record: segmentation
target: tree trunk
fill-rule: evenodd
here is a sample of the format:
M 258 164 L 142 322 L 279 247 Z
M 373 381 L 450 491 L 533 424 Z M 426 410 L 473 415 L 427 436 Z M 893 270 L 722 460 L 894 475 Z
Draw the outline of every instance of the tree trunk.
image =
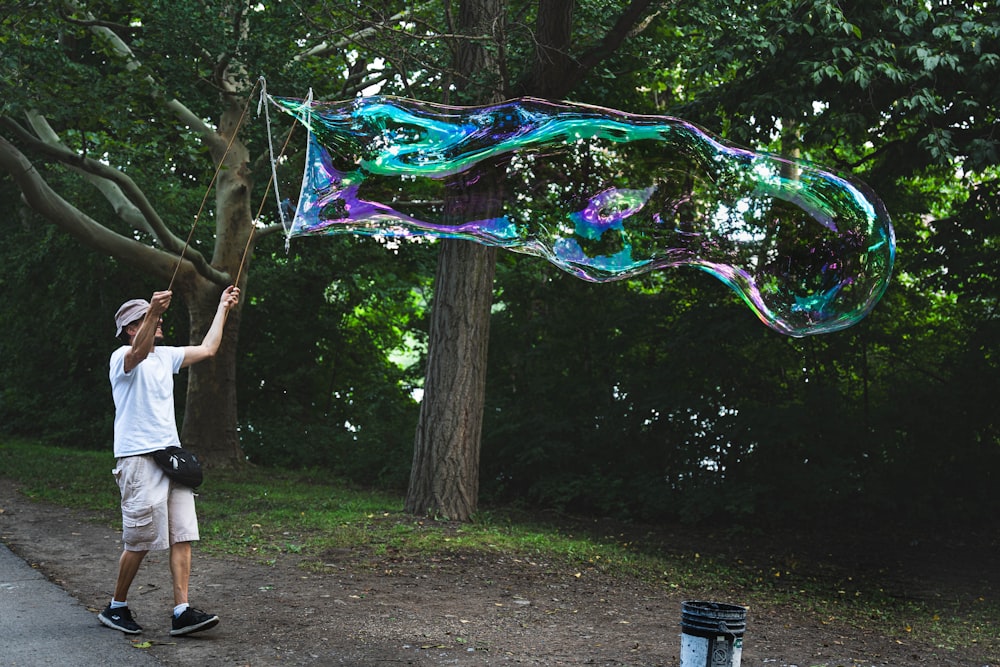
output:
M 443 242 L 439 256 L 430 326 L 431 336 L 428 355 L 425 388 L 415 440 L 413 464 L 405 508 L 410 513 L 444 517 L 454 520 L 467 520 L 476 512 L 478 499 L 480 442 L 483 413 L 492 288 L 496 258 L 496 249 L 464 241 L 448 240 Z
M 465 241 L 448 240 L 441 243 L 431 311 L 427 368 L 405 509 L 409 512 L 466 521 L 476 512 L 478 504 L 480 444 L 485 395 L 486 368 L 496 249 Z M 461 102 L 479 103 L 500 101 L 498 52 L 480 40 L 461 41 L 456 54 L 457 86 Z M 474 184 L 465 186 L 446 202 L 446 214 L 458 221 L 489 218 L 498 215 L 502 205 L 503 165 L 497 165 Z M 503 22 L 503 0 L 462 0 L 459 13 L 460 31 L 473 36 L 497 35 Z
M 207 466 L 233 466 L 245 461 L 238 435 L 238 406 L 236 392 L 236 362 L 240 313 L 238 307 L 228 315 L 221 346 L 215 357 L 189 367 L 184 417 L 180 434 L 182 443 L 193 450 Z M 253 181 L 248 167 L 249 154 L 245 146 L 238 140 L 229 144 L 230 139 L 239 129 L 241 114 L 240 107 L 230 104 L 222 115 L 219 131 L 226 143 L 212 146 L 214 163 L 222 165 L 216 185 L 216 242 L 211 264 L 235 278 L 240 271 L 252 227 L 251 196 Z M 193 345 L 199 343 L 208 331 L 217 310 L 222 288 L 190 271 L 185 271 L 176 279 L 188 307 L 190 319 L 190 340 Z M 245 288 L 247 266 L 243 267 L 239 287 Z
M 245 461 L 237 433 L 236 354 L 240 314 L 237 309 L 228 315 L 221 346 L 215 357 L 189 367 L 185 409 L 180 435 L 182 443 L 196 453 L 205 466 L 229 467 Z M 206 281 L 199 287 L 198 294 L 189 298 L 189 312 L 191 323 L 191 342 L 196 343 L 203 338 L 215 315 L 221 291 L 217 286 Z
M 572 18 L 575 7 L 575 0 L 539 0 L 535 30 L 536 38 L 533 65 L 522 85 L 528 95 L 549 96 L 555 91 L 561 91 L 553 97 L 563 97 L 569 83 L 573 78 L 576 64 L 570 54 L 570 47 L 572 36 Z
M 479 460 L 492 287 L 496 250 L 461 241 L 443 242 L 432 301 L 427 369 L 406 506 L 410 513 L 448 516 L 452 520 L 467 520 L 477 509 L 479 481 Z M 560 98 L 565 96 L 587 71 L 613 53 L 644 17 L 653 0 L 631 0 L 602 41 L 581 57 L 570 57 L 575 0 L 539 0 L 535 30 L 536 46 L 534 63 L 524 80 L 515 85 L 516 94 Z M 463 104 L 491 104 L 503 99 L 504 47 L 504 0 L 461 0 L 458 25 L 453 32 L 474 37 L 457 43 L 454 72 L 456 99 L 445 101 Z M 459 194 L 446 202 L 462 221 L 497 217 L 502 209 L 504 164 L 498 163 L 469 189 L 454 188 Z M 477 206 L 474 214 L 462 206 Z

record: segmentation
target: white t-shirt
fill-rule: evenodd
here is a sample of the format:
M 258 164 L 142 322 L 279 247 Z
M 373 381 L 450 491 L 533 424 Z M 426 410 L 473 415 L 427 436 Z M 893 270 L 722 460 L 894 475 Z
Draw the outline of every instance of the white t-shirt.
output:
M 180 446 L 176 423 L 173 393 L 174 380 L 173 375 L 180 371 L 184 356 L 184 348 L 158 346 L 128 374 L 124 370 L 124 358 L 130 346 L 122 346 L 111 354 L 109 375 L 116 410 L 114 424 L 114 453 L 116 457 L 130 456 L 148 453 L 172 446 Z

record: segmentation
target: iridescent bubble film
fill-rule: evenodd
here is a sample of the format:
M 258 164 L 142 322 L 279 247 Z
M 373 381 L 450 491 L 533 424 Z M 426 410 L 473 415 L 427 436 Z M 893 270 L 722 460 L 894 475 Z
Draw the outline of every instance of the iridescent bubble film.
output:
M 786 335 L 799 336 L 840 330 L 862 319 L 887 288 L 895 253 L 894 233 L 883 203 L 864 184 L 809 164 L 734 146 L 685 121 L 671 117 L 635 115 L 603 108 L 524 98 L 484 107 L 450 107 L 397 98 L 373 97 L 340 102 L 314 102 L 285 98 L 271 99 L 310 128 L 305 173 L 290 236 L 340 234 L 460 238 L 542 257 L 585 280 L 601 282 L 626 278 L 666 267 L 693 266 L 711 273 L 736 291 L 766 325 Z

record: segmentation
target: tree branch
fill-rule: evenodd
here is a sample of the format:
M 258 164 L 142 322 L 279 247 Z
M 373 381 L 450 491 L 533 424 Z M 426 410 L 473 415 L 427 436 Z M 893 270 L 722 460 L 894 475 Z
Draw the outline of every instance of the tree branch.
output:
M 28 158 L 4 137 L 0 137 L 0 169 L 10 174 L 21 191 L 24 202 L 39 214 L 87 246 L 118 258 L 152 273 L 166 281 L 172 276 L 177 260 L 176 256 L 114 232 L 83 213 L 65 200 L 50 187 Z M 225 284 L 230 280 L 226 274 L 207 267 L 209 272 L 206 277 L 220 284 Z
M 287 231 L 282 224 L 274 224 L 270 224 L 257 230 L 255 234 L 258 241 L 263 238 L 279 232 L 283 234 Z
M 135 32 L 136 28 L 123 24 L 107 21 L 98 20 L 92 16 L 87 20 L 77 19 L 70 16 L 61 8 L 57 8 L 60 17 L 64 20 L 69 23 L 87 28 L 97 26 L 104 27 L 110 30 L 126 32 Z
M 213 280 L 218 274 L 209 265 L 201 253 L 185 245 L 184 241 L 172 233 L 163 222 L 140 188 L 126 174 L 105 164 L 80 155 L 67 148 L 40 114 L 35 113 L 31 119 L 33 128 L 43 137 L 49 136 L 48 140 L 38 139 L 10 118 L 0 117 L 0 125 L 8 128 L 35 151 L 76 171 L 100 190 L 122 220 L 133 227 L 146 231 L 155 237 L 166 250 L 179 256 L 182 251 L 198 272 L 209 280 Z
M 206 142 L 212 144 L 214 148 L 225 148 L 226 143 L 213 128 L 189 109 L 185 105 L 175 98 L 168 99 L 162 89 L 151 75 L 145 74 L 144 78 L 151 86 L 154 92 L 154 97 L 162 100 L 165 107 L 180 121 L 201 135 Z M 97 37 L 105 42 L 114 52 L 127 61 L 126 69 L 133 72 L 140 70 L 142 66 L 128 45 L 112 30 L 98 23 L 95 17 L 79 5 L 73 0 L 68 0 L 66 4 L 69 8 L 86 16 L 86 21 L 90 23 L 89 30 Z
M 61 140 L 46 118 L 36 111 L 27 113 L 29 123 L 34 131 L 34 136 L 13 119 L 6 117 L 0 118 L 0 124 L 10 130 L 23 142 L 36 151 L 67 166 L 81 175 L 102 193 L 120 219 L 132 228 L 143 230 L 153 236 L 157 235 L 141 206 L 127 192 L 130 186 L 117 183 L 114 178 L 102 174 L 100 169 L 111 169 L 102 163 L 90 164 L 86 158 L 70 150 Z M 138 197 L 145 201 L 145 197 L 131 181 L 131 187 L 136 187 Z
M 646 28 L 653 17 L 647 13 L 654 0 L 633 0 L 619 16 L 614 26 L 608 31 L 597 45 L 576 58 L 569 57 L 570 13 L 560 0 L 543 0 L 539 13 L 538 57 L 534 66 L 515 87 L 514 96 L 529 95 L 557 99 L 564 98 L 575 88 L 588 72 L 614 53 L 626 39 Z M 548 9 L 552 14 L 542 18 L 542 9 Z
M 293 57 L 293 61 L 300 61 L 312 58 L 321 58 L 342 50 L 352 44 L 372 36 L 392 25 L 433 4 L 429 2 L 416 7 L 404 10 L 379 23 L 372 23 L 368 26 L 351 34 L 341 38 L 334 42 L 326 40 Z

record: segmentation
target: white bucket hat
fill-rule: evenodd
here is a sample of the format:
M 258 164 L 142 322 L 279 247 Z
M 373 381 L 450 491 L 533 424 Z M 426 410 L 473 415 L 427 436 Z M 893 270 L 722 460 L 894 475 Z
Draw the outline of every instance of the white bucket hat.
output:
M 119 308 L 115 316 L 116 330 L 116 337 L 120 336 L 124 328 L 131 323 L 144 317 L 150 307 L 150 303 L 143 299 L 134 299 L 126 302 Z

